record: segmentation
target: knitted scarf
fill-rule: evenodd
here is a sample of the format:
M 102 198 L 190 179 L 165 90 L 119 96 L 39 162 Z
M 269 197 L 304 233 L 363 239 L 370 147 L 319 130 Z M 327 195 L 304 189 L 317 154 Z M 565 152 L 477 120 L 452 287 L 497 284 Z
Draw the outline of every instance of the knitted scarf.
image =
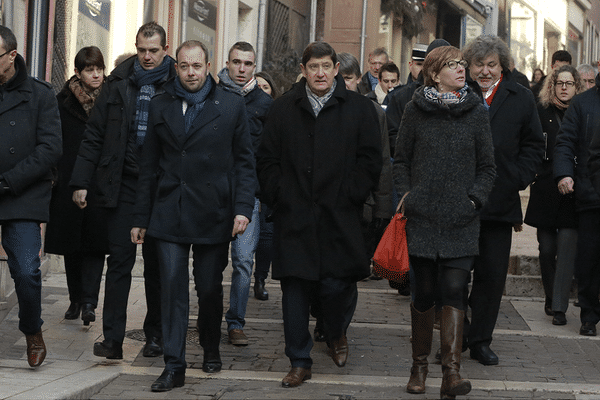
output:
M 96 100 L 99 95 L 101 90 L 101 86 L 98 88 L 90 92 L 83 85 L 81 81 L 77 76 L 73 76 L 69 81 L 68 85 L 70 90 L 79 102 L 83 108 L 87 116 L 89 116 L 92 109 Z
M 552 101 L 552 102 L 557 108 L 562 110 L 566 110 L 569 104 L 562 101 L 554 94 Z
M 147 128 L 149 114 L 148 113 L 151 99 L 154 95 L 156 91 L 156 85 L 169 74 L 173 62 L 170 57 L 165 56 L 161 65 L 150 70 L 144 70 L 136 57 L 134 64 L 134 72 L 130 79 L 139 89 L 136 100 L 135 128 L 136 132 L 136 145 L 139 151 L 144 143 Z
M 189 92 L 182 87 L 179 77 L 176 77 L 175 82 L 175 94 L 188 104 L 184 115 L 185 127 L 186 136 L 187 135 L 196 117 L 200 114 L 204 107 L 206 99 L 212 87 L 212 78 L 207 78 L 202 88 L 196 92 Z
M 465 83 L 463 87 L 457 91 L 455 91 L 440 93 L 435 87 L 431 86 L 424 86 L 424 95 L 427 100 L 434 103 L 447 105 L 450 104 L 455 104 L 462 103 L 466 98 L 465 94 L 467 93 L 468 84 Z
M 257 86 L 257 82 L 254 76 L 243 86 L 239 85 L 231 79 L 227 68 L 223 68 L 218 74 L 219 82 L 224 88 L 231 92 L 237 93 L 242 96 L 245 96 L 249 93 Z

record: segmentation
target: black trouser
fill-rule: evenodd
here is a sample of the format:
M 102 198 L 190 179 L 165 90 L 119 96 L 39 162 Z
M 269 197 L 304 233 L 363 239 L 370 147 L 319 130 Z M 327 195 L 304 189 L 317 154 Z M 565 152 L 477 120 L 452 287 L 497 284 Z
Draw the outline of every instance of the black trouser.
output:
M 582 323 L 589 322 L 596 324 L 600 321 L 600 304 L 598 299 L 600 288 L 600 210 L 592 210 L 579 212 L 578 238 L 575 272 L 577 280 L 578 290 L 578 298 L 580 306 L 580 319 Z
M 205 355 L 208 351 L 213 354 L 218 351 L 221 334 L 221 323 L 223 315 L 223 290 L 222 286 L 223 272 L 228 263 L 229 242 L 218 244 L 208 245 L 175 243 L 161 240 L 157 240 L 158 257 L 161 269 L 162 285 L 162 298 L 163 334 L 165 369 L 169 371 L 184 372 L 186 368 L 185 354 L 189 312 L 189 260 L 190 246 L 193 252 L 193 272 L 199 307 L 198 323 L 200 344 L 203 348 Z
M 321 306 L 320 313 L 322 314 L 325 332 L 328 341 L 337 339 L 344 335 L 356 307 L 357 295 L 356 282 L 344 279 L 326 278 L 316 281 L 311 281 L 292 277 L 281 279 L 281 286 L 283 293 L 282 304 L 283 308 L 284 330 L 286 347 L 285 352 L 291 362 L 292 367 L 311 368 L 312 360 L 310 353 L 313 344 L 311 335 L 308 328 L 309 322 L 309 310 L 313 296 L 318 296 Z
M 67 283 L 69 294 L 69 298 L 72 303 L 87 303 L 92 304 L 95 308 L 97 305 L 101 281 L 105 260 L 105 254 L 102 252 L 95 252 L 79 251 L 64 255 L 64 263 Z
M 505 284 L 508 268 L 512 236 L 512 224 L 504 222 L 481 221 L 481 225 L 479 241 L 479 254 L 475 259 L 473 270 L 473 282 L 469 300 L 469 305 L 472 311 L 472 318 L 469 333 L 469 346 L 471 347 L 479 343 L 491 344 L 492 335 L 497 319 Z
M 125 334 L 127 314 L 127 306 L 132 277 L 131 273 L 136 260 L 137 245 L 132 243 L 130 232 L 133 225 L 133 215 L 136 210 L 135 199 L 135 188 L 136 182 L 131 180 L 124 180 L 121 186 L 121 193 L 117 207 L 109 210 L 107 218 L 109 249 L 109 256 L 107 260 L 107 266 L 103 315 L 103 331 L 105 340 L 113 341 L 119 344 L 123 342 Z M 160 274 L 156 254 L 155 241 L 147 236 L 142 248 L 144 259 L 144 272 L 147 307 L 147 313 L 144 325 L 144 330 L 147 337 L 162 337 L 160 306 Z
M 465 308 L 463 296 L 465 288 L 467 287 L 471 267 L 473 263 L 473 257 L 465 257 L 453 259 L 440 259 L 436 260 L 410 256 L 411 266 L 414 272 L 415 279 L 414 308 L 420 312 L 424 312 L 430 309 L 437 301 L 440 307 L 447 305 L 462 310 Z

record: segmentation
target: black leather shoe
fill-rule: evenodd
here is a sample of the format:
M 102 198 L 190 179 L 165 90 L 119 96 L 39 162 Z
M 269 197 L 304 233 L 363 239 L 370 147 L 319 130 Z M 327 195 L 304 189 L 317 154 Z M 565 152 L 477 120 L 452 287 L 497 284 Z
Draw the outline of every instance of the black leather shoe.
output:
M 156 392 L 162 392 L 169 391 L 176 387 L 180 387 L 184 386 L 185 380 L 185 372 L 177 372 L 164 370 L 160 376 L 151 386 L 151 391 Z
M 81 304 L 76 302 L 71 302 L 69 307 L 67 311 L 65 313 L 64 318 L 68 320 L 73 320 L 78 318 L 80 313 L 81 308 Z
M 264 279 L 255 279 L 254 290 L 254 295 L 256 299 L 266 301 L 264 300 L 268 300 L 268 293 L 266 289 L 265 288 L 265 284 Z
M 498 356 L 491 350 L 487 344 L 478 344 L 471 347 L 470 353 L 470 357 L 476 360 L 480 363 L 484 365 L 497 365 L 499 362 Z
M 566 325 L 567 323 L 567 321 L 566 316 L 564 312 L 556 311 L 555 310 L 552 322 L 553 325 Z
M 108 359 L 123 359 L 122 350 L 122 345 L 115 342 L 109 341 L 103 340 L 105 341 L 94 343 L 93 352 L 94 355 L 100 357 L 104 357 Z
M 92 304 L 88 303 L 84 303 L 82 306 L 81 314 L 81 318 L 83 322 L 86 326 L 90 324 L 90 322 L 94 322 L 96 319 L 95 312 L 95 308 Z
M 322 328 L 318 326 L 316 326 L 314 330 L 314 341 L 317 342 L 325 342 L 326 340 L 324 332 Z
M 597 332 L 596 331 L 596 326 L 594 323 L 590 322 L 584 322 L 581 327 L 579 331 L 580 335 L 589 336 L 596 336 Z
M 544 310 L 546 315 L 551 316 L 555 315 L 554 314 L 554 311 L 552 311 L 551 307 L 547 305 L 545 305 Z
M 146 342 L 143 351 L 143 357 L 157 357 L 162 355 L 163 353 L 162 343 L 162 339 L 157 337 L 150 337 Z
M 203 363 L 202 370 L 207 373 L 215 373 L 220 372 L 222 368 L 222 364 L 219 352 L 218 351 L 214 352 L 206 352 L 205 350 Z

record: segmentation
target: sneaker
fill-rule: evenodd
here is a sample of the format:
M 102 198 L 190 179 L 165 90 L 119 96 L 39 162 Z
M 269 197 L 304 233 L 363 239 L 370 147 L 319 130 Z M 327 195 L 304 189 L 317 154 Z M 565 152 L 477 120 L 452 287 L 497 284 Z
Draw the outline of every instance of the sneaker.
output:
M 228 332 L 228 342 L 233 345 L 238 346 L 244 346 L 248 345 L 248 339 L 247 337 L 241 329 L 233 329 L 229 331 Z

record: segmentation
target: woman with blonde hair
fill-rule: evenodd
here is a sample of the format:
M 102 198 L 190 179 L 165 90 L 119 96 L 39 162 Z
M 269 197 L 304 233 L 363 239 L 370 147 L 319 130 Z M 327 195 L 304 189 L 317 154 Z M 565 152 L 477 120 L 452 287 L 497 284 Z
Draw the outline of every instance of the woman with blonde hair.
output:
M 413 366 L 406 390 L 410 393 L 425 393 L 425 380 L 428 373 L 428 356 L 431 350 L 435 309 L 434 304 L 439 294 L 441 298 L 442 313 L 440 322 L 442 377 L 441 397 L 452 399 L 457 395 L 465 395 L 471 391 L 471 383 L 460 376 L 464 313 L 463 296 L 474 260 L 479 251 L 479 212 L 486 202 L 495 178 L 495 166 L 491 131 L 488 113 L 480 98 L 466 83 L 466 63 L 460 50 L 450 45 L 433 49 L 425 58 L 423 69 L 424 85 L 416 90 L 404 113 L 397 137 L 393 169 L 394 183 L 400 197 L 407 194 L 404 200 L 409 257 L 415 280 L 414 300 L 411 305 L 412 349 Z
M 563 117 L 571 99 L 577 94 L 585 90 L 583 83 L 577 70 L 568 64 L 553 71 L 545 80 L 539 98 L 538 111 L 545 138 L 545 150 L 543 162 L 530 189 L 530 197 L 524 222 L 537 228 L 537 238 L 539 245 L 539 259 L 545 296 L 545 313 L 553 317 L 552 324 L 563 325 L 567 323 L 565 313 L 567 309 L 575 263 L 577 239 L 577 222 L 574 193 L 560 194 L 553 175 L 553 155 L 556 138 L 561 126 Z

